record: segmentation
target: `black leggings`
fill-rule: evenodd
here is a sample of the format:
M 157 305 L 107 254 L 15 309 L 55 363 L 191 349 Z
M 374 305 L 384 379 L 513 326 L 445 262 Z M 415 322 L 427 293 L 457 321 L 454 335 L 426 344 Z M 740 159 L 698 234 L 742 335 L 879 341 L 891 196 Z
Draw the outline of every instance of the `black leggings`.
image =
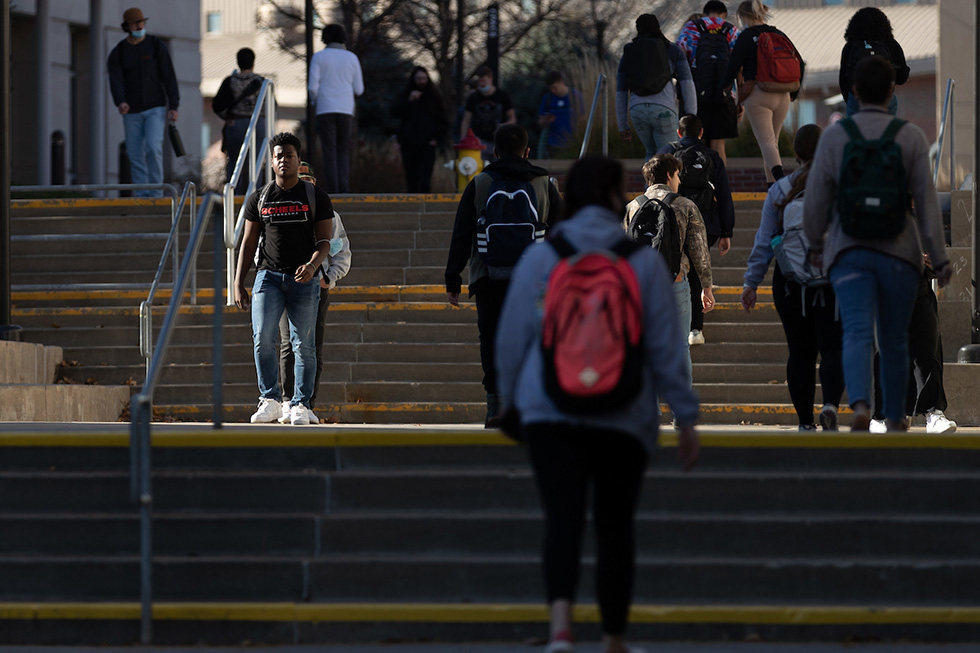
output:
M 844 389 L 842 361 L 842 327 L 837 312 L 835 295 L 830 285 L 804 290 L 799 284 L 785 280 L 777 264 L 774 271 L 772 286 L 773 300 L 783 326 L 789 350 L 786 372 L 789 392 L 801 426 L 814 424 L 815 372 L 818 352 L 820 356 L 819 374 L 824 404 L 839 405 Z M 805 304 L 800 293 L 805 291 Z
M 615 636 L 625 633 L 633 589 L 635 558 L 634 520 L 647 460 L 646 450 L 637 438 L 622 433 L 575 427 L 565 424 L 539 424 L 527 425 L 530 456 L 546 517 L 543 559 L 548 603 L 562 598 L 574 603 L 579 576 L 581 552 L 589 483 L 593 485 L 593 516 L 596 539 L 596 591 L 604 633 Z

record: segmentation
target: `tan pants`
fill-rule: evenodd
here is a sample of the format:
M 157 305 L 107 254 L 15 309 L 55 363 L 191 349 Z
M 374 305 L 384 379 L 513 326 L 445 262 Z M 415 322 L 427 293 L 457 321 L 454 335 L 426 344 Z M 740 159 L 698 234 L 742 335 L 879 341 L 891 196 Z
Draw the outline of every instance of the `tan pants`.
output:
M 789 109 L 790 99 L 788 93 L 768 93 L 755 87 L 743 103 L 746 117 L 750 124 L 761 151 L 764 162 L 766 178 L 768 182 L 773 182 L 772 167 L 782 164 L 778 149 L 778 135 Z

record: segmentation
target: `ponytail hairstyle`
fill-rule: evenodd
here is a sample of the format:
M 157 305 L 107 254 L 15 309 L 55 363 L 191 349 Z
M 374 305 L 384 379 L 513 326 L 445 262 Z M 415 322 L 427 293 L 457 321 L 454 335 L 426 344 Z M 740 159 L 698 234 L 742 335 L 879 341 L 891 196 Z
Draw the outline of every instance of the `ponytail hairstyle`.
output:
M 801 164 L 800 173 L 794 178 L 792 186 L 781 202 L 777 203 L 777 208 L 780 212 L 805 189 L 809 172 L 819 139 L 822 133 L 822 128 L 818 125 L 812 123 L 801 126 L 794 137 L 794 149 L 797 159 Z
M 760 0 L 744 0 L 739 5 L 736 12 L 739 22 L 744 26 L 747 20 L 754 20 L 765 24 L 770 19 L 772 15 L 768 7 Z

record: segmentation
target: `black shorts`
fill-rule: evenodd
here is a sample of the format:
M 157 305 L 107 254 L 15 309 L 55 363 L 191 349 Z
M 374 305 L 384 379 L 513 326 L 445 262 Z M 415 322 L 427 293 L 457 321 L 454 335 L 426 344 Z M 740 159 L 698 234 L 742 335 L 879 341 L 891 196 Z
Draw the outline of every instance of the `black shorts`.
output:
M 721 101 L 707 101 L 699 102 L 698 111 L 698 117 L 702 120 L 704 132 L 703 141 L 708 142 L 717 139 L 734 138 L 738 136 L 738 130 L 737 111 L 734 99 L 730 97 Z

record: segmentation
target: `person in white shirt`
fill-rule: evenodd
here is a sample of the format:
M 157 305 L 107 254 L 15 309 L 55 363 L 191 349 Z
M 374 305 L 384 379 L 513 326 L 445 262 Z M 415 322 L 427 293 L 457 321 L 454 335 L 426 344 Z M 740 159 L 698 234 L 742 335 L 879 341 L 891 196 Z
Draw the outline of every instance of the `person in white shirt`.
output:
M 331 24 L 325 26 L 322 32 L 322 40 L 327 47 L 313 55 L 309 72 L 309 91 L 315 98 L 318 130 L 324 162 L 321 178 L 328 193 L 349 193 L 350 146 L 356 95 L 362 95 L 364 88 L 361 66 L 356 55 L 346 50 L 346 32 L 342 25 Z

